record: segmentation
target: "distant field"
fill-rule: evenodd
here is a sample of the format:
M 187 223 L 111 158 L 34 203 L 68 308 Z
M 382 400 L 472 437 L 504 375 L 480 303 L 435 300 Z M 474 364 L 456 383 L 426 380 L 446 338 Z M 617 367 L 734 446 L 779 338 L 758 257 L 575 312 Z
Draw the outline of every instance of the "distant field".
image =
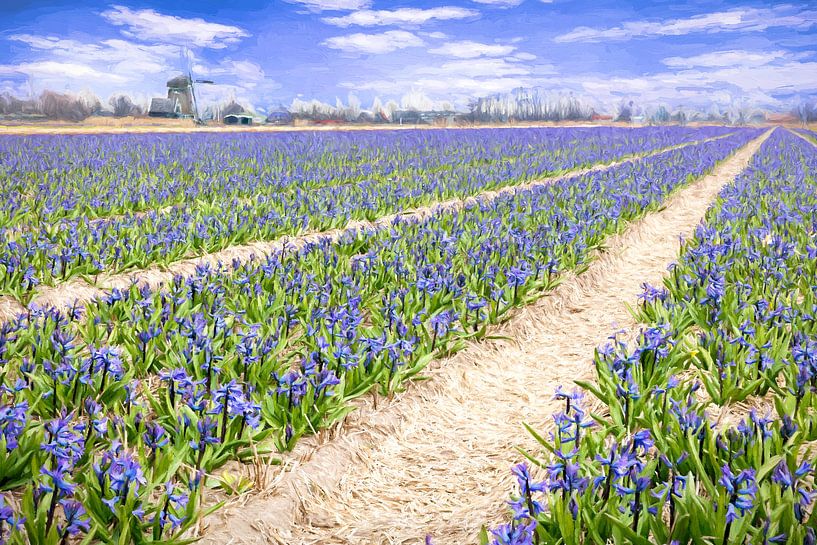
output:
M 198 126 L 190 119 L 132 118 L 92 117 L 78 123 L 54 121 L 44 122 L 16 122 L 0 120 L 0 134 L 84 133 L 131 132 L 207 132 L 212 131 L 235 132 L 271 132 L 307 130 L 321 131 L 375 130 L 462 128 L 538 127 L 603 127 L 607 126 L 626 127 L 636 127 L 630 123 L 605 121 L 593 122 L 522 122 L 487 124 L 456 124 L 452 126 L 436 125 L 361 124 L 353 123 L 345 123 L 324 125 L 312 123 L 305 120 L 296 122 L 292 125 L 280 126 L 260 124 L 246 127 L 229 126 L 216 122 L 210 122 L 205 126 Z M 706 122 L 694 122 L 687 125 L 691 127 L 703 127 L 711 125 Z M 797 124 L 782 124 L 781 126 L 801 127 Z M 778 125 L 772 122 L 769 126 Z

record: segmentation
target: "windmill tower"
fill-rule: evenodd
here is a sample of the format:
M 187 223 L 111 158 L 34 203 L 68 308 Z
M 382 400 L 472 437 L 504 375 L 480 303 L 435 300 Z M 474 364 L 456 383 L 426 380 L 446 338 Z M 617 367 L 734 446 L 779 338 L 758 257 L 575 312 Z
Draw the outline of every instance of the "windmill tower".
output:
M 167 98 L 174 102 L 177 114 L 182 117 L 195 117 L 194 101 L 193 94 L 193 83 L 191 78 L 187 75 L 179 75 L 167 81 Z

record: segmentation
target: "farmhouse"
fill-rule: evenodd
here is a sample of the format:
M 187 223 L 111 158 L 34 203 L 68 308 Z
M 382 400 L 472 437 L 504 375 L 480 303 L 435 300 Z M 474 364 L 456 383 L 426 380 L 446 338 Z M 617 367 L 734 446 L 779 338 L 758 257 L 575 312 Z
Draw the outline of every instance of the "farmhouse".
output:
M 251 115 L 242 113 L 236 113 L 230 114 L 224 116 L 223 120 L 225 124 L 232 125 L 251 125 L 253 119 Z

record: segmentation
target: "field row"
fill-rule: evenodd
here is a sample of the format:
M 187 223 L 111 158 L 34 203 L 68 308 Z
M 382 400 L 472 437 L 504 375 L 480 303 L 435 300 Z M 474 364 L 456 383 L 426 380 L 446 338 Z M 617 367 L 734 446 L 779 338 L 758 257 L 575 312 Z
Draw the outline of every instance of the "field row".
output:
M 196 274 L 157 291 L 135 287 L 113 291 L 97 302 L 63 313 L 52 309 L 28 314 L 2 328 L 0 355 L 3 359 L 0 401 L 0 485 L 17 504 L 4 520 L 15 523 L 10 542 L 57 543 L 69 535 L 89 533 L 104 543 L 177 539 L 201 516 L 201 490 L 218 484 L 205 476 L 226 461 L 289 449 L 299 437 L 331 424 L 352 410 L 350 400 L 375 387 L 387 394 L 421 370 L 431 358 L 459 348 L 469 337 L 480 337 L 511 308 L 554 288 L 565 271 L 580 271 L 606 237 L 662 203 L 674 191 L 710 169 L 758 133 L 744 130 L 734 135 L 492 199 L 475 201 L 462 210 L 440 210 L 423 220 L 397 221 L 388 229 L 349 232 L 334 244 L 327 241 L 241 265 L 232 271 L 201 268 Z
M 779 128 L 764 144 L 748 169 L 725 189 L 692 240 L 685 243 L 662 288 L 645 285 L 637 315 L 645 327 L 632 347 L 617 338 L 595 353 L 596 382 L 580 384 L 581 390 L 558 389 L 556 396 L 566 404 L 555 417 L 556 429 L 551 439 L 535 435 L 548 454 L 542 459 L 532 453 L 529 460 L 544 469 L 545 479 L 539 483 L 524 464 L 514 468 L 520 489 L 512 501 L 514 523 L 493 530 L 493 543 L 637 544 L 664 543 L 815 543 L 817 526 L 814 441 L 817 437 L 817 329 L 814 322 L 817 309 L 817 248 L 813 234 L 817 231 L 817 147 Z M 597 414 L 588 413 L 587 394 L 604 404 Z
M 461 169 L 479 170 L 494 178 L 513 168 L 519 176 L 537 177 L 700 138 L 725 134 L 734 129 L 711 127 L 706 129 L 650 128 L 632 129 L 556 129 L 341 132 L 232 135 L 114 135 L 2 137 L 0 141 L 4 185 L 2 197 L 3 226 L 15 226 L 20 222 L 52 223 L 61 219 L 90 219 L 152 210 L 175 204 L 222 200 L 258 195 L 272 195 L 289 189 L 313 190 L 319 187 L 422 177 L 432 180 L 442 174 L 456 176 Z
M 726 128 L 688 129 L 666 128 L 590 130 L 454 131 L 427 131 L 356 135 L 255 135 L 250 137 L 174 136 L 166 151 L 161 145 L 168 136 L 67 137 L 40 161 L 24 163 L 26 139 L 6 140 L 6 155 L 15 158 L 5 166 L 9 183 L 7 210 L 12 211 L 0 228 L 0 292 L 25 299 L 41 284 L 53 285 L 74 276 L 127 271 L 166 264 L 244 243 L 342 227 L 354 220 L 370 220 L 403 210 L 519 184 L 580 167 L 726 134 Z M 136 197 L 148 200 L 142 208 L 150 213 L 116 215 L 100 221 L 89 221 L 97 209 L 122 212 L 105 204 L 112 201 L 128 208 Z M 286 142 L 294 145 L 293 158 L 281 159 Z M 332 175 L 332 169 L 342 162 L 355 166 Z M 98 199 L 98 205 L 78 204 L 83 198 Z M 38 191 L 31 191 L 32 180 L 43 180 Z M 184 203 L 169 209 L 157 208 L 177 202 Z M 358 159 L 349 161 L 347 155 L 357 153 Z M 196 189 L 210 184 L 218 189 Z M 162 184 L 184 185 L 168 189 Z

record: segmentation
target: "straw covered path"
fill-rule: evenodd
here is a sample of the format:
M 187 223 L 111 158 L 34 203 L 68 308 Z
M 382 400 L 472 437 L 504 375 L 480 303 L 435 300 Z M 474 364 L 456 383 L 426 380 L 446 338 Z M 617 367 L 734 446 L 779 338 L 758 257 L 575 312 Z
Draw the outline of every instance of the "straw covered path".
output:
M 295 248 L 326 238 L 337 240 L 345 233 L 352 230 L 387 229 L 395 219 L 425 218 L 439 211 L 459 209 L 476 199 L 491 200 L 538 186 L 553 183 L 561 179 L 577 177 L 595 171 L 607 170 L 619 165 L 636 161 L 665 152 L 728 137 L 731 133 L 704 139 L 691 141 L 659 149 L 631 155 L 606 163 L 600 163 L 520 184 L 514 184 L 495 190 L 486 190 L 476 195 L 464 198 L 455 198 L 386 215 L 372 221 L 354 220 L 341 228 L 322 231 L 316 231 L 294 236 L 285 235 L 270 241 L 257 241 L 228 247 L 222 250 L 174 262 L 166 266 L 153 266 L 135 271 L 113 274 L 100 274 L 92 284 L 77 277 L 51 286 L 40 286 L 29 306 L 66 309 L 76 304 L 81 306 L 115 288 L 126 289 L 134 282 L 154 288 L 170 284 L 176 275 L 192 276 L 199 265 L 230 267 L 234 260 L 242 264 L 254 257 L 261 258 L 279 251 L 284 247 Z M 0 296 L 0 322 L 5 322 L 13 319 L 26 310 L 22 304 L 11 296 Z
M 562 404 L 551 399 L 557 385 L 571 386 L 574 380 L 592 378 L 591 358 L 595 348 L 617 329 L 638 329 L 624 303 L 635 304 L 643 282 L 659 285 L 669 263 L 677 259 L 680 235 L 689 236 L 721 189 L 740 173 L 770 132 L 766 133 L 723 162 L 710 174 L 675 194 L 662 209 L 631 225 L 625 232 L 608 240 L 607 248 L 582 276 L 568 278 L 552 295 L 516 312 L 510 320 L 493 331 L 507 339 L 475 343 L 453 357 L 436 363 L 428 369 L 429 381 L 411 385 L 405 393 L 376 410 L 368 405 L 348 419 L 342 432 L 304 456 L 302 463 L 281 474 L 267 493 L 246 498 L 210 517 L 203 544 L 285 543 L 290 544 L 420 544 L 428 533 L 438 545 L 474 544 L 482 524 L 499 524 L 507 514 L 505 503 L 514 484 L 509 469 L 522 458 L 515 447 L 537 451 L 535 441 L 524 432 L 523 421 L 540 430 L 551 428 L 550 415 Z

